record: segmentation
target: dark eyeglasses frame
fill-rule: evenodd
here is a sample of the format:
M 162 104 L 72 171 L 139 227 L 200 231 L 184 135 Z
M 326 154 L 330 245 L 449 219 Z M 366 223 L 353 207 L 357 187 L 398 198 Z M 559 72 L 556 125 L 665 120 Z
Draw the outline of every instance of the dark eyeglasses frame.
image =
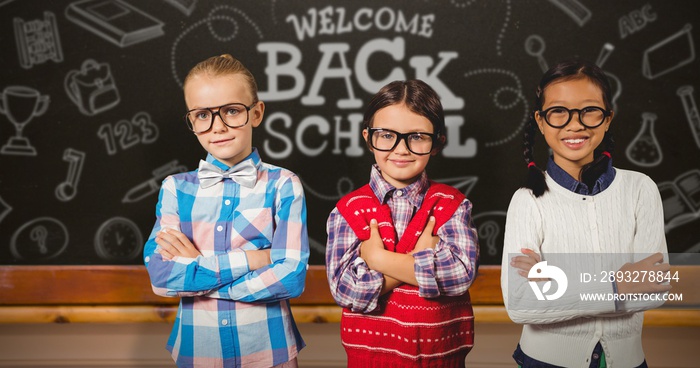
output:
M 570 123 L 573 117 L 573 113 L 577 111 L 580 124 L 587 128 L 593 129 L 598 127 L 604 123 L 607 118 L 611 115 L 612 111 L 596 106 L 588 106 L 581 109 L 570 109 L 563 106 L 554 106 L 544 110 L 539 110 L 538 113 L 545 121 L 550 127 L 555 128 L 563 128 Z M 569 116 L 567 120 L 564 124 L 558 126 L 550 123 L 547 117 L 547 113 L 553 109 L 563 109 L 568 111 Z M 582 120 L 581 115 L 583 111 L 588 109 L 595 109 L 603 112 L 603 117 L 598 124 L 593 126 L 585 124 Z
M 388 152 L 394 150 L 402 139 L 406 144 L 407 149 L 412 153 L 418 155 L 425 155 L 429 154 L 433 151 L 435 140 L 438 135 L 434 133 L 420 132 L 400 133 L 393 130 L 381 128 L 367 128 L 368 134 L 368 141 L 370 145 L 374 149 L 384 152 Z M 419 134 L 429 136 L 431 139 L 431 145 L 430 150 L 426 153 L 418 153 L 413 151 L 410 147 L 408 139 L 409 135 L 410 136 L 414 134 Z M 393 146 L 389 149 L 382 149 L 375 147 L 372 138 L 375 132 L 380 132 L 383 131 L 390 132 L 398 136 Z
M 195 134 L 201 134 L 209 131 L 213 126 L 214 120 L 218 115 L 223 124 L 230 128 L 239 128 L 245 126 L 249 121 L 249 111 L 260 101 L 254 101 L 251 105 L 247 106 L 242 103 L 229 103 L 222 105 L 214 107 L 195 108 L 195 109 L 188 110 L 184 117 L 187 127 Z M 246 111 L 246 120 L 244 124 L 235 126 L 229 125 L 226 123 L 224 118 L 220 114 L 221 108 L 226 106 L 230 106 L 235 105 L 243 106 Z M 194 125 L 190 122 L 189 117 L 189 113 L 196 110 L 206 110 L 210 111 L 211 115 L 210 127 L 205 130 L 198 132 L 194 130 Z M 216 109 L 216 111 L 212 110 Z

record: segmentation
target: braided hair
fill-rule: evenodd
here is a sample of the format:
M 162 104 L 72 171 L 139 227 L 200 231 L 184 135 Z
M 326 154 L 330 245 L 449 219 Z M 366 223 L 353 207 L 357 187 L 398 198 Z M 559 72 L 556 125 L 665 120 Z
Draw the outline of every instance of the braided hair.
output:
M 534 115 L 542 109 L 544 102 L 544 92 L 546 87 L 555 81 L 570 80 L 585 78 L 598 86 L 602 92 L 603 101 L 607 110 L 612 108 L 612 90 L 608 79 L 604 72 L 596 65 L 587 61 L 575 59 L 560 62 L 548 70 L 541 79 L 535 94 L 534 110 L 524 128 L 523 139 L 523 156 L 528 166 L 528 170 L 525 187 L 531 189 L 533 194 L 538 197 L 548 190 L 545 178 L 544 171 L 537 166 L 534 159 L 534 145 L 537 132 L 537 123 Z M 605 131 L 602 144 L 603 150 L 597 149 L 594 155 L 594 161 L 584 166 L 579 174 L 578 180 L 591 187 L 594 183 L 607 168 L 614 150 L 614 140 L 612 133 Z

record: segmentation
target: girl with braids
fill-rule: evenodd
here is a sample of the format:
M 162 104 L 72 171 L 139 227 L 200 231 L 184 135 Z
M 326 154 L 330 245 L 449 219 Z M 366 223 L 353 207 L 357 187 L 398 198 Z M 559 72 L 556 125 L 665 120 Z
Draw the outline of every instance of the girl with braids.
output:
M 593 272 L 595 263 L 587 255 L 594 254 L 606 270 L 634 273 L 669 272 L 661 199 L 656 185 L 649 177 L 641 173 L 614 168 L 612 162 L 614 143 L 609 129 L 614 116 L 611 106 L 611 88 L 603 71 L 589 62 L 572 60 L 559 63 L 544 74 L 536 91 L 535 110 L 524 134 L 524 154 L 528 169 L 527 184 L 513 195 L 507 214 L 501 276 L 502 293 L 509 316 L 514 322 L 523 324 L 522 336 L 513 356 L 519 367 L 647 367 L 641 343 L 643 310 L 659 307 L 671 286 L 659 278 L 644 278 L 635 283 L 625 278 L 583 283 L 576 277 L 568 277 L 568 287 L 557 278 L 557 301 L 553 294 L 541 295 L 548 291 L 552 277 L 543 271 L 583 269 Z M 541 133 L 552 152 L 543 172 L 535 163 L 533 152 L 535 137 Z M 590 304 L 582 304 L 581 293 L 598 293 L 613 297 Z M 527 278 L 541 272 L 540 278 Z

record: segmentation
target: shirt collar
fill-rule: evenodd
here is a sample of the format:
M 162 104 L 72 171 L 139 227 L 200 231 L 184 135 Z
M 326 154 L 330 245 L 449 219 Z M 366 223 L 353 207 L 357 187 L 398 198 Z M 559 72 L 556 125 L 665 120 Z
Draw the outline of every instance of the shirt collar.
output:
M 374 164 L 372 167 L 369 185 L 372 190 L 382 204 L 386 203 L 388 199 L 392 197 L 396 191 L 401 191 L 402 195 L 400 196 L 407 198 L 412 205 L 419 208 L 421 206 L 424 195 L 430 184 L 430 183 L 424 170 L 417 181 L 402 189 L 397 189 L 386 181 L 382 176 L 378 165 Z
M 612 160 L 608 160 L 608 166 L 606 169 L 596 181 L 592 189 L 591 189 L 585 184 L 575 179 L 554 162 L 553 158 L 550 155 L 546 168 L 547 173 L 556 183 L 574 193 L 585 195 L 595 195 L 607 189 L 613 181 L 615 177 L 615 170 L 612 165 Z
M 253 147 L 252 152 L 242 160 L 238 163 L 248 160 L 252 160 L 255 167 L 259 169 L 260 163 L 261 163 L 261 159 L 259 154 L 257 148 Z M 213 156 L 211 154 L 207 154 L 206 161 L 213 164 L 218 167 L 224 171 L 226 171 L 231 168 L 231 167 L 223 163 L 218 160 Z

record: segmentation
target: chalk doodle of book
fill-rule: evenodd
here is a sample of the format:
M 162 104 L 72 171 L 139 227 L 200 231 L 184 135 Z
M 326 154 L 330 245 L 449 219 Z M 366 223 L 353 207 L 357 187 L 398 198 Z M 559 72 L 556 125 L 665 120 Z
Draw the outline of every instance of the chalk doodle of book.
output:
M 645 77 L 649 79 L 654 79 L 660 76 L 668 73 L 694 61 L 695 60 L 694 43 L 691 32 L 692 26 L 687 23 L 680 31 L 659 42 L 645 50 L 642 63 L 642 72 Z
M 550 2 L 558 7 L 574 20 L 580 27 L 584 26 L 588 22 L 592 16 L 592 12 L 587 8 L 583 4 L 577 0 L 549 0 Z
M 55 15 L 50 12 L 44 12 L 44 20 L 38 19 L 26 22 L 20 18 L 13 18 L 15 36 L 18 52 L 20 66 L 25 69 L 28 69 L 35 65 L 44 63 L 49 60 L 56 62 L 63 62 L 63 53 Z
M 197 0 L 164 0 L 168 3 L 173 6 L 177 9 L 185 14 L 185 15 L 190 16 L 194 10 L 196 6 L 197 2 Z
M 43 115 L 48 108 L 50 100 L 49 95 L 43 95 L 38 91 L 32 88 L 24 86 L 7 86 L 0 94 L 0 114 L 5 115 L 9 120 L 15 129 L 15 135 L 10 137 L 0 150 L 0 154 L 5 155 L 36 156 L 37 152 L 27 138 L 22 135 L 24 127 L 35 117 Z
M 65 10 L 66 18 L 102 38 L 122 48 L 146 41 L 164 35 L 163 22 L 153 17 L 121 0 L 84 0 L 71 3 Z
M 104 222 L 98 229 L 95 235 L 94 243 L 96 252 L 99 257 L 106 260 L 130 260 L 142 253 L 143 239 L 140 231 L 137 225 L 132 221 L 123 217 L 113 217 Z
M 700 217 L 700 170 L 694 169 L 679 176 L 674 180 L 665 182 L 658 183 L 658 187 L 660 192 L 663 203 L 665 229 L 666 233 L 681 225 L 694 220 Z
M 63 154 L 63 160 L 68 162 L 69 164 L 66 180 L 62 182 L 56 187 L 55 192 L 57 199 L 64 202 L 72 200 L 77 194 L 77 186 L 80 179 L 85 158 L 86 153 L 68 147 Z
M 179 173 L 187 171 L 187 168 L 183 165 L 178 165 L 177 159 L 170 162 L 153 170 L 152 177 L 142 182 L 128 190 L 121 202 L 124 203 L 132 203 L 137 202 L 148 196 L 159 192 L 162 181 L 168 176 L 172 174 Z
M 663 154 L 659 143 L 654 132 L 654 125 L 657 115 L 649 112 L 642 113 L 642 123 L 640 129 L 635 137 L 628 146 L 625 152 L 628 159 L 636 165 L 644 167 L 651 167 L 659 165 L 663 159 Z
M 64 88 L 66 93 L 70 99 L 78 108 L 81 113 L 88 116 L 92 116 L 110 109 L 119 104 L 120 100 L 120 95 L 113 78 L 109 64 L 105 63 L 100 63 L 92 59 L 87 59 L 82 64 L 80 70 L 72 70 L 67 73 L 64 82 Z
M 64 224 L 55 218 L 47 217 L 41 217 L 26 223 L 16 230 L 12 237 L 10 244 L 11 253 L 15 259 L 44 260 L 53 258 L 64 252 L 68 245 L 68 232 Z

